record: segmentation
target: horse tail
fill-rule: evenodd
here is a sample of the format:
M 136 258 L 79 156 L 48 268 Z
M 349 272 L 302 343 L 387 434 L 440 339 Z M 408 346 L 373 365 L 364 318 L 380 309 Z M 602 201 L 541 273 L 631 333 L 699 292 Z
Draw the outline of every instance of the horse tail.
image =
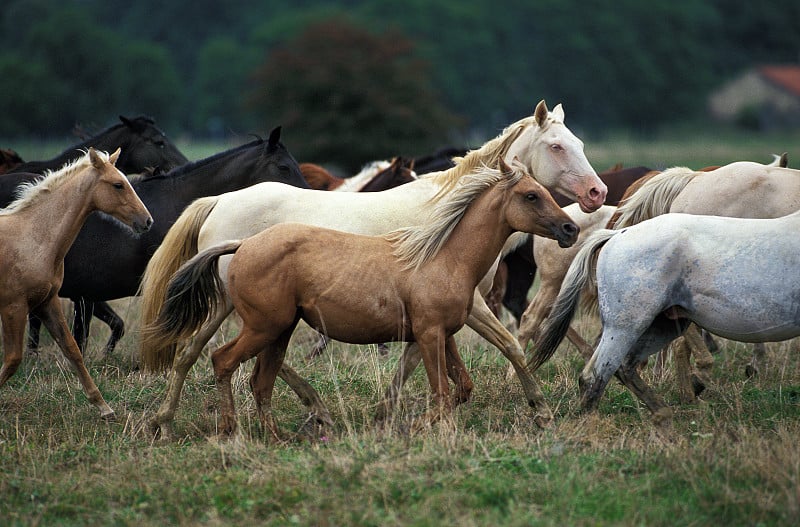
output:
M 543 326 L 534 344 L 535 352 L 529 362 L 528 367 L 535 371 L 554 354 L 567 332 L 571 321 L 577 308 L 582 292 L 586 289 L 590 289 L 594 282 L 594 270 L 597 252 L 607 241 L 621 231 L 606 229 L 601 229 L 590 234 L 586 239 L 570 265 L 559 293 Z
M 198 238 L 200 230 L 208 216 L 217 204 L 218 196 L 211 196 L 195 200 L 181 214 L 169 230 L 164 239 L 150 260 L 141 279 L 138 294 L 141 298 L 140 307 L 141 328 L 147 328 L 155 321 L 166 298 L 167 285 L 170 279 L 183 263 L 187 261 L 198 252 Z M 158 349 L 149 339 L 150 332 L 143 332 L 140 341 L 140 356 L 149 363 L 155 360 L 145 355 L 155 354 L 164 357 L 156 361 L 171 362 L 177 350 L 174 345 L 169 349 Z
M 619 229 L 633 225 L 660 215 L 668 213 L 674 200 L 692 179 L 701 173 L 684 167 L 674 167 L 657 174 L 648 180 L 630 196 L 619 204 L 613 229 Z
M 196 255 L 178 269 L 169 281 L 166 292 L 166 299 L 156 319 L 146 327 L 142 329 L 142 333 L 155 350 L 167 348 L 195 333 L 209 317 L 213 317 L 225 291 L 224 283 L 218 273 L 218 261 L 221 256 L 235 253 L 242 244 L 242 240 L 233 240 L 216 245 Z M 162 354 L 153 353 L 147 348 L 142 348 L 142 364 L 148 371 L 165 371 L 173 363 Z

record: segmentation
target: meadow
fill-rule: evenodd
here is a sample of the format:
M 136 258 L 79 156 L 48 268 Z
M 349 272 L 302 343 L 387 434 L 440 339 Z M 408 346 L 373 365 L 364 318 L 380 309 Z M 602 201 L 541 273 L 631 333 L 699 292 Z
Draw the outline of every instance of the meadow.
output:
M 296 396 L 279 381 L 272 406 L 287 441 L 273 442 L 257 421 L 247 382 L 252 363 L 243 365 L 234 379 L 240 430 L 235 438 L 218 437 L 216 391 L 209 360 L 203 356 L 189 374 L 175 421 L 176 441 L 155 440 L 145 426 L 165 393 L 165 378 L 137 370 L 137 299 L 120 299 L 113 303 L 130 327 L 113 356 L 101 355 L 108 329 L 94 322 L 86 360 L 92 376 L 117 415 L 116 422 L 101 422 L 57 348 L 46 338 L 38 355 L 26 355 L 21 367 L 0 393 L 0 525 L 461 525 L 797 525 L 800 520 L 800 367 L 796 341 L 768 344 L 767 365 L 755 379 L 743 375 L 752 346 L 722 340 L 713 371 L 713 382 L 696 405 L 680 404 L 673 371 L 657 377 L 648 369 L 645 376 L 676 410 L 672 422 L 656 424 L 646 409 L 616 381 L 612 381 L 595 415 L 579 412 L 577 378 L 583 362 L 568 343 L 537 374 L 557 420 L 547 430 L 537 428 L 517 380 L 506 378 L 507 363 L 500 353 L 467 329 L 458 334 L 459 349 L 476 384 L 471 402 L 456 408 L 453 427 L 441 426 L 411 434 L 409 423 L 425 410 L 429 389 L 422 368 L 410 378 L 394 420 L 379 430 L 372 421 L 373 410 L 394 373 L 401 346 L 393 343 L 386 357 L 374 347 L 335 343 L 319 358 L 304 360 L 315 336 L 303 325 L 296 333 L 286 358 L 318 391 L 332 411 L 335 427 L 321 432 L 306 427 L 304 410 Z M 769 163 L 772 154 L 788 151 L 791 167 L 800 136 L 693 135 L 676 132 L 669 138 L 638 139 L 620 136 L 594 141 L 585 137 L 587 156 L 598 171 L 618 162 L 662 168 L 675 165 L 702 166 L 746 159 Z M 188 143 L 178 145 L 191 160 L 218 151 L 220 145 Z M 597 321 L 584 316 L 577 327 L 591 338 L 600 330 Z M 235 336 L 236 323 L 228 322 L 221 340 Z M 29 159 L 25 146 L 5 142 Z

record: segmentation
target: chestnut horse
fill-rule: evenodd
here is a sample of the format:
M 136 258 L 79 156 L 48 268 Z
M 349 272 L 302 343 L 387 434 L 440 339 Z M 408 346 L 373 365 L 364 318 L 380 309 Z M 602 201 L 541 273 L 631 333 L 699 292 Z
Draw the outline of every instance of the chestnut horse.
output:
M 391 341 L 417 342 L 435 401 L 424 422 L 432 423 L 451 412 L 445 355 L 458 357 L 454 335 L 465 323 L 472 305 L 474 289 L 491 268 L 508 237 L 517 230 L 555 238 L 567 247 L 573 243 L 579 230 L 545 188 L 528 175 L 517 161 L 513 170 L 500 158 L 499 169 L 483 167 L 464 177 L 436 205 L 426 224 L 395 230 L 383 236 L 365 236 L 297 223 L 281 223 L 246 239 L 219 244 L 200 253 L 183 265 L 169 281 L 166 301 L 148 332 L 154 347 L 193 335 L 228 295 L 243 323 L 240 335 L 211 354 L 220 398 L 223 431 L 230 434 L 237 428 L 230 378 L 241 363 L 259 354 L 260 360 L 250 380 L 261 420 L 276 438 L 280 436 L 271 409 L 272 390 L 293 331 L 300 320 L 338 340 L 358 344 Z M 227 287 L 217 271 L 220 256 L 234 254 L 227 268 Z M 336 261 L 341 265 L 333 269 L 329 262 Z
M 564 125 L 564 111 L 559 103 L 550 113 L 542 100 L 532 115 L 509 126 L 498 136 L 467 155 L 446 171 L 430 173 L 410 183 L 382 192 L 326 192 L 296 189 L 287 185 L 261 184 L 239 191 L 197 200 L 182 213 L 149 263 L 142 281 L 141 326 L 145 327 L 155 319 L 163 302 L 168 280 L 181 264 L 199 251 L 226 240 L 246 238 L 277 223 L 294 222 L 316 225 L 359 234 L 378 235 L 397 228 L 421 223 L 426 215 L 429 201 L 450 191 L 459 179 L 484 165 L 496 166 L 499 158 L 508 160 L 517 155 L 537 180 L 549 189 L 569 194 L 587 211 L 598 209 L 605 198 L 606 187 L 598 178 L 585 156 L 582 142 Z M 168 437 L 186 375 L 207 343 L 234 307 L 228 304 L 209 321 L 188 347 L 178 350 L 176 342 L 159 349 L 143 338 L 140 342 L 140 353 L 144 367 L 158 371 L 171 368 L 166 396 L 153 421 L 153 427 Z M 553 418 L 545 403 L 540 389 L 525 367 L 524 356 L 517 340 L 493 315 L 486 305 L 480 293 L 476 293 L 467 324 L 497 347 L 514 366 L 529 405 L 535 408 L 535 420 L 542 425 Z M 289 366 L 285 365 L 280 374 L 305 401 L 312 402 L 315 414 L 324 422 L 327 410 Z M 413 344 L 407 348 L 410 361 L 415 348 Z M 492 271 L 485 285 L 486 290 L 491 285 Z
M 80 351 L 68 328 L 58 295 L 64 275 L 64 257 L 90 213 L 99 210 L 114 217 L 138 233 L 148 230 L 152 224 L 152 217 L 125 176 L 114 166 L 120 154 L 119 148 L 110 156 L 90 148 L 87 153 L 55 172 L 46 172 L 42 180 L 23 186 L 18 199 L 0 211 L 0 264 L 3 273 L 0 277 L 0 315 L 2 322 L 4 359 L 0 375 L 0 387 L 15 373 L 22 360 L 25 330 L 28 314 L 33 313 L 43 322 L 77 373 L 87 397 L 100 410 L 102 418 L 114 418 L 114 412 L 107 404 L 87 371 Z

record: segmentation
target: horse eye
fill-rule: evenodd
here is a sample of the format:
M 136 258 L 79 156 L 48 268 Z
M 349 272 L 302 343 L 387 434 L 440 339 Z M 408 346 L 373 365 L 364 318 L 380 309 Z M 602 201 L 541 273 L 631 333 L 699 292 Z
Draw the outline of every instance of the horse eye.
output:
M 528 193 L 527 195 L 526 193 L 525 199 L 530 202 L 535 202 L 538 198 L 538 196 L 534 193 Z
M 562 151 L 563 149 L 563 148 L 560 144 L 556 143 L 555 143 L 550 146 L 550 147 L 553 151 L 558 152 Z
M 115 182 L 117 183 L 113 183 L 114 188 L 118 190 L 120 190 L 124 189 L 124 184 L 119 182 Z

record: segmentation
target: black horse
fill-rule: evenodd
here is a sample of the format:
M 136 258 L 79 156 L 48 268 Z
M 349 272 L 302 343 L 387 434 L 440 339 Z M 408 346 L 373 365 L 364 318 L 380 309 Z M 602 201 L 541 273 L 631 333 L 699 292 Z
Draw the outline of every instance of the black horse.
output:
M 124 322 L 113 312 L 105 301 L 136 295 L 142 275 L 150 258 L 162 241 L 168 230 L 186 206 L 197 198 L 224 193 L 267 181 L 276 181 L 306 188 L 306 183 L 294 158 L 280 141 L 280 128 L 275 128 L 267 141 L 259 139 L 199 161 L 181 166 L 166 173 L 132 181 L 134 188 L 154 218 L 154 226 L 146 233 L 133 239 L 117 222 L 100 215 L 90 216 L 65 258 L 64 280 L 59 296 L 71 299 L 76 304 L 73 332 L 78 343 L 84 350 L 92 314 L 97 315 L 99 310 L 115 319 L 105 351 L 111 353 L 124 332 Z M 31 335 L 38 334 L 38 324 L 31 319 Z
M 30 161 L 19 165 L 9 172 L 26 172 L 40 174 L 47 170 L 58 170 L 67 163 L 81 156 L 89 147 L 108 152 L 121 148 L 121 153 L 116 165 L 125 175 L 140 173 L 149 168 L 167 171 L 184 164 L 189 161 L 155 124 L 152 118 L 141 116 L 130 118 L 119 116 L 121 123 L 113 125 L 79 143 L 68 148 L 52 159 L 41 161 Z M 2 194 L 3 200 L 7 196 Z

